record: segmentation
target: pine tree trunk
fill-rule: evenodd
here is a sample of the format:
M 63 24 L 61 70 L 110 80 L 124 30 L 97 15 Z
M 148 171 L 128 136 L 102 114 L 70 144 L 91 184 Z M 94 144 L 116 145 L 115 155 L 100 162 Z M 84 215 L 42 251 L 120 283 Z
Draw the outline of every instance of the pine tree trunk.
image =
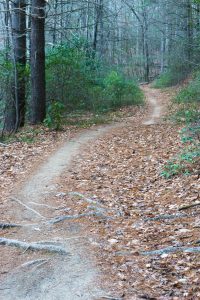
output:
M 31 23 L 31 115 L 30 120 L 32 124 L 36 124 L 40 123 L 44 120 L 46 111 L 46 106 L 45 75 L 45 0 L 32 0 Z

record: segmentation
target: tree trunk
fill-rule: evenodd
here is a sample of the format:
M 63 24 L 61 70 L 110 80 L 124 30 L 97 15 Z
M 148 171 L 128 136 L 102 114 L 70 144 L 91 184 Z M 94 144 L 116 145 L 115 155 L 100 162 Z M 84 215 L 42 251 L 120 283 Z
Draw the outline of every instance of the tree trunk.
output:
M 12 34 L 13 52 L 14 78 L 13 83 L 13 98 L 7 106 L 5 120 L 5 130 L 10 132 L 15 131 L 20 127 L 24 126 L 25 120 L 25 87 L 26 83 L 24 74 L 26 65 L 26 5 L 25 0 L 17 0 L 12 2 L 11 27 Z
M 189 67 L 191 66 L 193 55 L 193 18 L 192 5 L 191 0 L 187 0 L 187 49 L 188 63 Z
M 33 0 L 32 3 L 31 28 L 31 120 L 30 120 L 32 124 L 36 124 L 40 123 L 44 120 L 46 111 L 46 99 L 45 82 L 45 31 L 44 33 L 45 27 L 45 0 Z

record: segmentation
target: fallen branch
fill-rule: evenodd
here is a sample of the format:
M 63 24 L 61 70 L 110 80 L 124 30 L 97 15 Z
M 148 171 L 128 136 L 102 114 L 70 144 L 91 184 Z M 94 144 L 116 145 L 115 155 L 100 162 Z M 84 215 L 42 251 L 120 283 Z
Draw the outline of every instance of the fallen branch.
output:
M 200 247 L 190 247 L 186 248 L 185 246 L 181 247 L 170 247 L 159 250 L 147 251 L 145 251 L 141 252 L 141 254 L 146 256 L 151 255 L 161 255 L 165 254 L 178 252 L 181 251 L 179 252 L 194 253 L 200 253 Z
M 31 208 L 19 200 L 19 199 L 13 197 L 9 199 L 11 199 L 11 200 L 16 202 L 24 207 L 28 210 L 29 210 L 38 216 L 43 219 L 46 219 L 46 217 L 45 217 L 35 210 Z
M 66 220 L 74 220 L 86 217 L 93 216 L 100 217 L 104 217 L 105 219 L 105 215 L 101 214 L 103 213 L 97 212 L 89 212 L 87 213 L 80 214 L 69 216 L 58 216 L 48 221 L 49 224 L 54 224 L 65 221 Z
M 162 215 L 150 218 L 148 218 L 144 219 L 144 222 L 151 221 L 167 220 L 168 218 L 169 220 L 172 219 L 183 218 L 189 216 L 186 214 L 176 214 L 172 215 Z
M 36 243 L 29 243 L 17 240 L 4 238 L 0 238 L 0 245 L 4 245 L 8 246 L 15 247 L 26 250 L 39 251 L 46 251 L 51 253 L 68 254 L 69 254 L 63 247 L 51 245 L 43 245 L 38 242 Z
M 22 227 L 23 225 L 11 223 L 0 223 L 0 229 L 4 229 L 2 230 L 7 229 L 18 227 Z
M 0 146 L 5 147 L 7 147 L 7 145 L 3 143 L 0 142 Z
M 180 207 L 178 210 L 180 211 L 188 209 L 193 207 L 200 206 L 200 202 L 198 202 L 193 204 L 192 204 Z

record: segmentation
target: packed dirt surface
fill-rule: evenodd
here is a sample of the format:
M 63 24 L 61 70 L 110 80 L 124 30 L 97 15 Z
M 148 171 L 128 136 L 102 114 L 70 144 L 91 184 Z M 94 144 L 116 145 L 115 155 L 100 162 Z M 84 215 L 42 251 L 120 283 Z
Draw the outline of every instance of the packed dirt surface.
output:
M 28 254 L 24 253 L 20 266 L 15 269 L 13 273 L 6 278 L 0 291 L 0 299 L 12 299 L 95 299 L 105 294 L 100 289 L 95 281 L 97 277 L 98 273 L 95 267 L 92 257 L 88 258 L 87 251 L 87 246 L 83 236 L 81 226 L 69 223 L 68 225 L 58 227 L 51 224 L 51 219 L 68 211 L 66 206 L 55 206 L 55 201 L 52 205 L 51 200 L 52 195 L 57 195 L 57 198 L 64 196 L 57 191 L 55 180 L 69 165 L 73 156 L 78 154 L 82 145 L 90 142 L 110 129 L 111 125 L 86 132 L 78 135 L 73 139 L 67 142 L 50 157 L 45 163 L 41 165 L 23 186 L 10 197 L 15 207 L 10 213 L 17 224 L 25 225 L 17 231 L 9 232 L 6 237 L 30 243 L 37 242 L 44 245 L 62 246 L 68 254 L 64 255 L 49 256 L 46 254 Z M 8 260 L 12 250 L 3 249 L 8 252 Z M 22 256 L 17 251 L 16 256 Z M 20 260 L 16 262 L 19 264 Z
M 86 299 L 90 300 L 111 299 L 196 299 L 200 298 L 199 279 L 199 254 L 177 251 L 182 247 L 192 247 L 194 242 L 198 240 L 198 227 L 199 221 L 198 208 L 181 215 L 177 209 L 185 203 L 196 201 L 199 196 L 199 177 L 195 175 L 187 177 L 181 176 L 171 180 L 164 179 L 160 174 L 165 162 L 178 152 L 181 144 L 178 134 L 180 128 L 165 121 L 161 118 L 165 111 L 169 102 L 168 92 L 161 92 L 144 85 L 143 89 L 147 99 L 147 108 L 133 110 L 134 114 L 121 123 L 87 130 L 79 134 L 73 134 L 73 138 L 61 146 L 29 176 L 27 180 L 17 184 L 7 199 L 1 199 L 4 210 L 1 214 L 2 222 L 20 224 L 24 226 L 2 230 L 2 240 L 12 239 L 12 245 L 19 241 L 24 250 L 6 245 L 0 247 L 0 253 L 2 260 L 0 299 L 54 299 L 67 300 Z M 149 253 L 149 251 L 162 250 L 170 247 L 176 248 L 159 253 Z M 42 251 L 30 251 L 31 247 L 44 247 Z M 23 244 L 25 242 L 29 243 L 29 247 Z
M 144 86 L 143 89 L 143 90 L 147 96 L 148 102 L 151 108 L 150 111 L 150 113 L 147 120 L 142 124 L 146 125 L 152 125 L 159 121 L 161 116 L 162 110 L 163 108 L 161 103 L 161 99 L 163 95 L 155 89 L 153 89 L 148 86 Z

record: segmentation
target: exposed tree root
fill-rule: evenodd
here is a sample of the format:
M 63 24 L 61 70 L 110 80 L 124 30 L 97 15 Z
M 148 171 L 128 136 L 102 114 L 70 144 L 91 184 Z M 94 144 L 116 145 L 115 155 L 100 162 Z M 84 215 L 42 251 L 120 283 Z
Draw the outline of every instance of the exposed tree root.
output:
M 58 207 L 50 206 L 46 204 L 42 204 L 34 202 L 29 202 L 29 204 L 37 206 L 43 207 L 54 210 L 60 210 L 65 208 L 63 207 Z
M 31 208 L 18 199 L 13 197 L 9 199 L 11 199 L 11 200 L 16 202 L 24 207 L 28 210 L 29 210 L 38 216 L 43 219 L 46 219 L 46 217 L 45 217 L 35 210 Z
M 89 212 L 75 215 L 69 216 L 58 216 L 48 221 L 49 224 L 54 224 L 65 221 L 66 220 L 74 220 L 86 217 L 92 216 L 101 217 L 105 218 L 105 214 L 104 216 L 101 212 L 97 212 L 93 211 L 95 212 Z
M 51 253 L 68 254 L 70 254 L 62 247 L 53 245 L 41 244 L 39 242 L 35 243 L 29 243 L 17 240 L 4 238 L 0 238 L 0 245 L 4 245 L 8 246 L 15 247 L 26 250 L 39 251 L 46 251 Z
M 189 205 L 183 206 L 179 208 L 179 211 L 185 210 L 193 207 L 200 206 L 200 202 L 197 203 L 196 203 Z
M 0 223 L 0 229 L 8 229 L 12 228 L 19 227 L 19 228 L 23 226 L 23 225 L 11 223 Z
M 176 214 L 172 215 L 162 215 L 150 218 L 148 218 L 144 219 L 145 222 L 150 221 L 155 221 L 173 219 L 183 218 L 189 216 L 186 214 Z
M 0 143 L 0 146 L 5 147 L 7 147 L 7 145 L 3 143 Z
M 179 252 L 194 253 L 200 253 L 200 247 L 188 247 L 188 248 L 184 246 L 182 247 L 168 247 L 160 250 L 146 251 L 141 252 L 141 254 L 146 256 L 151 255 L 161 255 L 171 253 Z
M 76 196 L 80 197 L 78 198 L 83 198 L 87 203 L 101 206 L 101 204 L 99 202 L 86 197 L 82 194 L 77 192 L 70 192 L 69 195 Z

